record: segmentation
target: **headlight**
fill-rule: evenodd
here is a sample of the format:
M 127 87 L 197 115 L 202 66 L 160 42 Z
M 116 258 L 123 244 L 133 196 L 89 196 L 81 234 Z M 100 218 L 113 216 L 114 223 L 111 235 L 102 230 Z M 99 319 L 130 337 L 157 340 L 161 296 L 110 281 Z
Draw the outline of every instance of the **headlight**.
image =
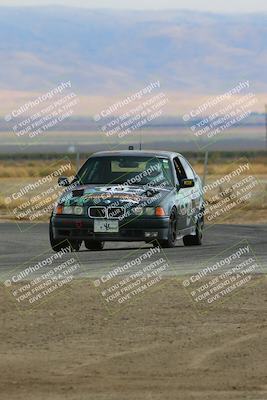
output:
M 82 215 L 84 211 L 83 207 L 81 206 L 66 206 L 58 205 L 56 208 L 56 214 L 59 215 L 63 214 L 68 215 Z
M 146 207 L 145 210 L 145 214 L 151 216 L 151 215 L 155 215 L 155 208 L 153 207 Z
M 73 207 L 69 206 L 64 206 L 63 209 L 63 214 L 73 214 Z
M 165 212 L 163 208 L 158 206 L 159 207 L 146 207 L 145 212 L 146 215 L 153 216 L 164 216 L 166 215 Z
M 165 214 L 163 208 L 159 207 L 134 207 L 136 208 L 132 208 L 132 213 L 137 216 L 143 215 L 150 216 L 164 216 Z
M 74 207 L 74 214 L 77 215 L 82 215 L 83 213 L 83 207 L 79 206 L 75 206 L 77 207 Z
M 133 214 L 138 216 L 143 214 L 144 210 L 142 207 L 134 207 L 136 208 L 132 208 L 132 210 Z

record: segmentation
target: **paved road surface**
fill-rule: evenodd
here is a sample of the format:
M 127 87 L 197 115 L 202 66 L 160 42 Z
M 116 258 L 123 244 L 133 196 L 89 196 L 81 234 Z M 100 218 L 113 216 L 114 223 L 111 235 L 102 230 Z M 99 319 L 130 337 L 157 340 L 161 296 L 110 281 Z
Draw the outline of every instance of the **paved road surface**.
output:
M 182 241 L 178 241 L 176 248 L 164 250 L 167 258 L 172 267 L 172 274 L 181 275 L 199 271 L 209 263 L 211 258 L 215 257 L 215 261 L 220 258 L 219 254 L 245 239 L 247 240 L 255 253 L 258 261 L 264 272 L 267 273 L 267 225 L 217 225 L 206 228 L 204 245 L 197 247 L 183 247 Z M 50 249 L 48 238 L 48 225 L 43 223 L 36 225 L 8 223 L 0 223 L 0 280 L 5 280 L 11 271 L 24 269 L 22 265 L 32 259 L 41 260 L 54 253 Z M 82 266 L 81 276 L 98 277 L 115 263 L 120 261 L 124 258 L 129 260 L 129 254 L 135 251 L 134 255 L 137 256 L 143 252 L 143 250 L 138 250 L 141 246 L 152 247 L 141 243 L 122 243 L 111 242 L 106 244 L 105 248 L 102 252 L 88 251 L 83 247 L 77 255 Z

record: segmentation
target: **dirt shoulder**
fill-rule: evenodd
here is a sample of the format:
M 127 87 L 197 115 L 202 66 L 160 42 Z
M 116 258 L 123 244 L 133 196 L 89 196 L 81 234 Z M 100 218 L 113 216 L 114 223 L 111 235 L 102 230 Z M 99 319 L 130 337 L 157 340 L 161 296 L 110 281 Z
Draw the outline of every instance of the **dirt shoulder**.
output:
M 267 279 L 263 277 L 256 285 L 243 288 L 237 296 L 232 296 L 225 302 L 210 308 L 206 314 L 198 314 L 180 282 L 175 279 L 167 279 L 163 287 L 148 294 L 112 316 L 105 309 L 91 281 L 85 280 L 71 284 L 65 294 L 61 293 L 31 312 L 20 314 L 3 287 L 0 288 L 1 330 L 0 351 L 1 399 L 54 400 L 64 399 L 87 400 L 153 400 L 186 399 L 213 400 L 245 399 L 256 400 L 267 398 L 267 317 L 266 313 L 267 297 Z
M 266 209 L 257 209 L 253 210 L 241 210 L 237 211 L 230 216 L 220 221 L 220 224 L 225 224 L 246 225 L 253 224 L 251 225 L 258 224 L 267 224 L 267 214 Z

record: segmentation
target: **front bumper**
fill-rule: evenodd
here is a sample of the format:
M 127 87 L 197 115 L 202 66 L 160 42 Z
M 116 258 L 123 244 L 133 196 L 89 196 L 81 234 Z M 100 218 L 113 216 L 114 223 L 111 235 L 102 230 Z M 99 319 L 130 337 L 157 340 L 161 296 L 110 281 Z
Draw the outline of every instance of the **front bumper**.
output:
M 119 233 L 94 233 L 94 220 L 90 218 L 67 216 L 51 216 L 51 225 L 53 233 L 53 238 L 61 240 L 67 239 L 72 240 L 87 240 L 110 241 L 144 241 L 148 242 L 153 239 L 145 236 L 145 232 L 157 232 L 158 234 L 155 239 L 164 240 L 168 239 L 169 223 L 169 217 L 163 217 L 137 218 L 135 219 L 119 221 Z

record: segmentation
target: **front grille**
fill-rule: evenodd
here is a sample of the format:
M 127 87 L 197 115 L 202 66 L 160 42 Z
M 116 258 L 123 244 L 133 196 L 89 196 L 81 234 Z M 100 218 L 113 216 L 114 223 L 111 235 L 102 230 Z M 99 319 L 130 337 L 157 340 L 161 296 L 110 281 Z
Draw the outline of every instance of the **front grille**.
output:
M 88 213 L 89 217 L 93 218 L 116 219 L 122 219 L 125 215 L 125 211 L 124 207 L 113 207 L 95 206 L 91 206 L 93 207 L 89 207 Z
M 106 207 L 98 207 L 94 206 L 89 208 L 88 213 L 89 217 L 94 218 L 106 218 L 107 213 L 106 212 Z
M 107 210 L 108 218 L 113 219 L 121 219 L 123 218 L 125 214 L 125 210 L 124 207 L 109 207 Z

